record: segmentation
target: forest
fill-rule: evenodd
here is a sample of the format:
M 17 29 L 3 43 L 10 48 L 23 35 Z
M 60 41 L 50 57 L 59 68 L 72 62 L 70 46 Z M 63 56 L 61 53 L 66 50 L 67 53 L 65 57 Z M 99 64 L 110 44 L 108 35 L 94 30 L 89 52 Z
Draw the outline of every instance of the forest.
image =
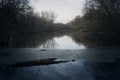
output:
M 0 32 L 1 32 L 0 34 L 5 36 L 6 35 L 18 34 L 20 33 L 35 32 L 48 31 L 59 30 L 56 28 L 63 29 L 63 28 L 66 29 L 67 27 L 67 26 L 61 23 L 57 23 L 55 24 L 54 22 L 57 16 L 57 14 L 53 11 L 43 11 L 39 14 L 34 12 L 32 7 L 31 7 L 29 3 L 31 2 L 28 0 L 0 0 Z M 58 27 L 55 26 L 57 25 Z
M 57 16 L 58 15 L 54 12 L 56 11 L 43 11 L 40 13 L 38 13 L 34 12 L 34 11 L 31 5 L 30 4 L 30 0 L 0 0 L 0 39 L 1 37 L 0 42 L 1 45 L 5 43 L 5 44 L 11 42 L 9 41 L 13 41 L 13 38 L 19 36 L 19 35 L 23 35 L 33 33 L 33 34 L 35 33 L 39 33 L 44 34 L 40 32 L 50 32 L 63 31 L 70 30 L 70 28 L 68 28 L 68 26 L 62 23 L 54 23 L 55 20 Z
M 120 1 L 118 0 L 86 0 L 86 4 L 83 6 L 85 6 L 83 10 L 84 14 L 83 16 L 77 15 L 74 19 L 69 22 L 65 24 L 61 23 L 55 23 L 55 21 L 58 15 L 54 12 L 56 11 L 43 11 L 40 13 L 35 13 L 31 5 L 29 0 L 0 0 L 0 39 L 1 37 L 0 43 L 7 42 L 11 40 L 13 36 L 17 36 L 23 34 L 33 33 L 50 32 L 69 31 L 73 32 L 72 33 L 72 37 L 76 40 L 75 41 L 79 43 L 89 44 L 98 43 L 102 44 L 106 43 L 107 45 L 112 44 L 116 44 L 120 43 L 120 36 L 119 38 L 120 32 Z
M 73 36 L 77 42 L 82 42 L 86 44 L 93 44 L 93 43 L 95 44 L 99 42 L 102 46 L 102 44 L 111 45 L 119 45 L 120 41 L 120 1 L 118 0 L 88 0 L 85 5 L 84 11 L 84 15 L 82 16 L 76 16 L 76 18 L 69 23 L 71 25 L 74 32 Z

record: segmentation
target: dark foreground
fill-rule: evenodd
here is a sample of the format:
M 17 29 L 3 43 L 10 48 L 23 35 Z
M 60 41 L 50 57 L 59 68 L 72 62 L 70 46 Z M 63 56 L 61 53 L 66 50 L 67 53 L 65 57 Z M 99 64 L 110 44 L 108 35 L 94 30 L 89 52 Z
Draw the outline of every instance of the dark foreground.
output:
M 80 50 L 46 50 L 28 49 L 1 49 L 0 52 L 1 53 L 0 56 L 0 80 L 120 80 L 120 47 L 109 47 L 105 48 L 99 48 Z

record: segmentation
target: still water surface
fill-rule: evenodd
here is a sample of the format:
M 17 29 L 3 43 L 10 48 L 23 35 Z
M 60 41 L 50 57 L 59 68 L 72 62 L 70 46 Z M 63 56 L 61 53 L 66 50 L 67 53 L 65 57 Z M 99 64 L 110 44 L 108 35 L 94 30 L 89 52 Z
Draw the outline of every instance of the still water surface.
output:
M 76 41 L 74 39 L 71 35 L 71 33 L 60 33 L 54 32 L 56 33 L 37 33 L 25 34 L 21 35 L 13 36 L 8 37 L 7 41 L 6 39 L 0 40 L 0 48 L 31 48 L 46 49 L 85 49 L 86 47 L 81 43 L 74 42 Z
M 49 43 L 51 41 L 48 41 L 45 43 L 39 46 L 39 49 L 85 49 L 85 46 L 82 44 L 77 44 L 70 36 L 66 35 L 59 37 L 54 37 L 52 41 L 54 42 L 54 44 L 50 46 Z
M 76 62 L 64 63 L 54 65 L 42 66 L 25 67 L 20 68 L 4 67 L 0 67 L 0 79 L 3 80 L 120 80 L 120 64 L 118 63 L 94 63 L 90 62 L 74 61 Z
M 0 80 L 120 80 L 120 64 L 119 60 L 120 60 L 118 57 L 118 61 L 114 62 L 104 62 L 106 61 L 101 62 L 96 62 L 96 59 L 100 60 L 99 59 L 99 57 L 101 57 L 102 61 L 104 58 L 104 54 L 103 56 L 99 56 L 100 54 L 99 55 L 98 53 L 98 58 L 94 56 L 96 55 L 95 50 L 97 53 L 100 51 L 92 49 L 94 50 L 92 52 L 88 51 L 88 54 L 91 56 L 86 55 L 86 57 L 83 53 L 83 56 L 85 56 L 85 59 L 80 59 L 82 55 L 80 54 L 78 54 L 85 51 L 80 50 L 80 51 L 77 50 L 69 52 L 71 50 L 67 50 L 63 51 L 64 50 L 57 51 L 58 53 L 54 52 L 56 51 L 47 52 L 47 50 L 43 51 L 39 50 L 38 49 L 83 49 L 87 48 L 82 44 L 79 44 L 76 42 L 74 40 L 71 36 L 63 34 L 64 35 L 58 34 L 48 34 L 48 36 L 45 34 L 35 34 L 30 35 L 21 35 L 16 37 L 12 37 L 11 41 L 8 43 L 1 44 L 1 48 L 4 45 L 5 48 L 12 48 L 15 50 L 9 49 L 11 50 L 7 49 L 4 51 L 2 48 L 0 51 L 0 62 L 3 64 L 0 64 Z M 22 65 L 19 67 L 15 67 L 7 64 L 3 65 L 4 62 L 8 63 L 17 62 L 16 61 L 21 62 L 17 65 Z M 102 48 L 100 50 L 101 53 L 112 53 L 112 51 L 108 52 L 109 51 L 103 52 L 106 50 Z M 15 48 L 29 48 L 28 50 L 24 49 L 18 49 L 18 50 Z M 109 54 L 105 59 L 106 60 L 106 58 L 110 58 Z M 33 48 L 37 48 L 37 50 L 37 51 L 33 49 Z M 77 51 L 78 53 L 77 55 L 75 55 Z M 92 61 L 88 60 L 90 59 L 94 60 Z M 112 55 L 111 56 L 111 57 L 115 55 L 116 54 Z M 93 54 L 92 58 L 91 55 L 91 54 Z M 116 51 L 115 51 L 116 53 L 118 52 Z M 118 54 L 120 52 L 119 50 Z M 113 52 L 114 54 L 114 49 Z M 38 65 L 41 64 L 43 65 Z

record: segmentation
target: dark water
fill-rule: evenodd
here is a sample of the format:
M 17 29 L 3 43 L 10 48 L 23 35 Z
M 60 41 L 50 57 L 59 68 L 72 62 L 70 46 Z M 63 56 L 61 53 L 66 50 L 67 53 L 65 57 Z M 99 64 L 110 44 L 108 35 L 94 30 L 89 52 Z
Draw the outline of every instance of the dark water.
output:
M 39 49 L 85 49 L 85 46 L 83 44 L 79 44 L 75 42 L 72 38 L 73 37 L 71 37 L 67 35 L 63 35 L 65 36 L 58 37 L 54 37 L 53 40 L 53 45 L 49 46 L 51 45 L 49 45 L 50 41 L 47 41 L 46 43 L 39 46 Z
M 51 50 L 49 52 L 42 50 L 44 51 L 38 51 L 40 50 L 36 49 L 35 50 L 31 48 L 31 49 L 5 49 L 0 50 L 1 55 L 0 58 L 0 80 L 119 80 L 120 78 L 120 53 L 119 55 L 120 49 L 118 48 L 112 48 L 104 49 L 106 48 L 87 50 L 89 51 L 82 50 L 84 51 L 78 50 L 74 50 L 70 51 L 66 50 L 59 50 L 57 54 L 56 52 Z M 15 63 L 16 64 L 11 64 L 11 63 Z M 109 54 L 109 55 L 106 54 L 110 53 Z M 80 54 L 83 53 L 85 54 Z M 99 53 L 96 53 L 97 52 Z M 88 55 L 85 55 L 86 54 Z
M 73 39 L 70 33 L 46 33 L 36 34 L 31 33 L 33 34 L 22 35 L 12 36 L 7 37 L 9 38 L 4 38 L 0 40 L 0 48 L 1 46 L 0 53 L 0 80 L 120 80 L 120 64 L 119 60 L 114 62 L 108 62 L 104 61 L 105 60 L 110 60 L 110 58 L 115 55 L 113 54 L 110 56 L 104 58 L 104 60 L 102 61 L 97 63 L 96 58 L 99 60 L 99 57 L 85 56 L 85 60 L 81 60 L 80 58 L 82 58 L 80 53 L 84 52 L 85 51 L 76 51 L 68 52 L 70 48 L 71 49 L 86 49 L 86 45 L 85 47 L 84 44 L 75 42 L 74 37 Z M 49 53 L 45 53 L 47 49 L 66 49 L 66 51 L 62 53 L 59 50 L 57 54 L 53 51 L 52 51 Z M 104 52 L 104 48 L 101 48 L 100 51 L 106 54 L 110 53 L 112 50 L 109 52 L 108 51 Z M 94 53 L 95 56 L 96 56 L 95 51 L 97 52 L 97 50 L 91 52 L 89 50 L 88 53 L 90 55 Z M 9 63 L 16 62 L 18 61 L 20 63 L 12 64 L 7 64 Z M 120 52 L 118 48 L 117 50 L 119 51 L 114 51 L 115 53 L 119 53 Z M 104 55 L 101 56 L 99 55 L 101 57 L 101 61 L 102 60 Z M 86 60 L 88 58 L 92 59 L 92 61 L 88 60 Z M 38 51 L 36 51 L 32 48 L 34 48 Z M 78 52 L 77 56 L 76 54 L 75 56 L 76 52 Z M 19 49 L 20 48 L 26 48 L 24 49 Z M 3 49 L 4 47 L 5 49 L 5 50 Z M 29 50 L 24 50 L 27 49 Z M 8 51 L 7 49 L 8 47 Z M 9 49 L 10 47 L 10 51 Z
M 47 49 L 85 49 L 86 47 L 81 43 L 76 43 L 72 37 L 70 32 L 57 32 L 49 33 L 46 32 L 42 33 L 34 33 L 24 34 L 16 35 L 8 36 L 4 38 L 1 38 L 0 43 L 0 47 L 3 48 L 32 48 Z
M 41 66 L 27 67 L 16 68 L 10 67 L 0 67 L 0 79 L 3 80 L 119 80 L 120 78 L 120 64 L 118 63 L 104 63 L 106 62 L 98 63 L 91 62 L 79 61 L 74 61 L 76 62 L 71 62 L 58 64 L 54 65 Z

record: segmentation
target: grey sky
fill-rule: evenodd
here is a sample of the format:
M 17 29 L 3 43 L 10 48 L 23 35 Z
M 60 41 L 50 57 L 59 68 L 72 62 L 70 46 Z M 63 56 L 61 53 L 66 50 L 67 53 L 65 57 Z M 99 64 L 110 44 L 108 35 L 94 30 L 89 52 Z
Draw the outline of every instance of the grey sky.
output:
M 56 22 L 68 23 L 66 22 L 73 20 L 71 19 L 75 19 L 73 18 L 78 15 L 82 15 L 82 11 L 84 10 L 82 10 L 84 6 L 85 0 L 32 0 L 31 2 L 33 7 L 35 11 L 35 12 L 39 12 L 40 13 L 42 11 L 51 11 L 51 10 L 56 12 L 56 13 L 58 16 L 56 20 Z

